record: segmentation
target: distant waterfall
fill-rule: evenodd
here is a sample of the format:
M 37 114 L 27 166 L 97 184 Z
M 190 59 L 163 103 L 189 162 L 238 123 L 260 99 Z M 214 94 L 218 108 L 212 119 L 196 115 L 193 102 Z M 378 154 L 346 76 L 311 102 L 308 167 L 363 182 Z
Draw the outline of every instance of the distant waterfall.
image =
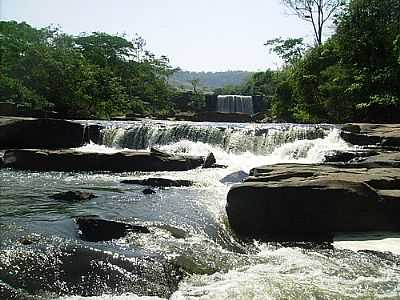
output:
M 217 112 L 228 113 L 234 113 L 238 112 L 241 113 L 252 114 L 254 113 L 253 108 L 253 101 L 252 96 L 229 95 L 219 95 L 217 98 Z

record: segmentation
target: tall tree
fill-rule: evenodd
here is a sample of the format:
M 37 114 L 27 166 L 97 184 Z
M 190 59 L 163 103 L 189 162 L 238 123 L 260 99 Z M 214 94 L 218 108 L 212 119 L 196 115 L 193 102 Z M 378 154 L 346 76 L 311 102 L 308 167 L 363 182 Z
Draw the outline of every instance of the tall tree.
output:
M 335 12 L 345 4 L 345 0 L 282 0 L 283 4 L 287 7 L 296 15 L 301 19 L 311 23 L 313 28 L 314 33 L 315 41 L 317 45 L 321 45 L 323 40 L 323 32 L 326 24 L 328 20 L 332 17 Z

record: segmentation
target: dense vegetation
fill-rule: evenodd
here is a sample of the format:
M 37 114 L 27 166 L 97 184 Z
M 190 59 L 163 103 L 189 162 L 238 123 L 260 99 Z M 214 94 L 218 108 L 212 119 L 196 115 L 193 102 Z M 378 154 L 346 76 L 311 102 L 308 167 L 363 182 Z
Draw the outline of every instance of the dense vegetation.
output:
M 300 122 L 333 122 L 337 123 L 349 121 L 392 122 L 400 122 L 400 2 L 396 0 L 353 0 L 348 2 L 335 18 L 336 31 L 329 39 L 304 51 L 304 45 L 301 39 L 275 40 L 269 42 L 269 46 L 285 61 L 285 66 L 281 70 L 256 73 L 238 92 L 263 95 L 270 99 L 271 113 L 275 120 L 280 120 Z
M 170 108 L 169 100 L 173 91 L 168 85 L 167 78 L 172 72 L 168 59 L 164 56 L 157 58 L 150 52 L 145 49 L 145 43 L 143 39 L 137 36 L 132 40 L 127 40 L 124 36 L 114 35 L 98 32 L 76 36 L 68 35 L 55 28 L 36 29 L 25 23 L 9 22 L 0 22 L 0 102 L 5 101 L 17 103 L 31 110 L 39 109 L 54 110 L 67 117 L 105 117 L 132 112 L 156 111 L 159 113 Z

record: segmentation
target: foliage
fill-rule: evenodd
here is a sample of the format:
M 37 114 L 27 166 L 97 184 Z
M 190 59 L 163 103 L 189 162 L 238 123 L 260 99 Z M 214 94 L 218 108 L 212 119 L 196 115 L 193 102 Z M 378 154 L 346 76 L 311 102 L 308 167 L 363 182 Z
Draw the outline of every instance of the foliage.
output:
M 282 70 L 274 71 L 273 76 L 263 77 L 257 73 L 246 84 L 253 87 L 252 93 L 262 90 L 263 95 L 268 96 L 272 99 L 272 116 L 277 120 L 301 122 L 332 122 L 339 123 L 351 121 L 388 122 L 400 122 L 400 116 L 400 34 L 400 2 L 396 0 L 351 0 L 336 20 L 337 28 L 335 34 L 325 42 L 309 49 L 299 58 L 288 60 Z M 281 55 L 286 54 L 296 53 L 295 48 L 277 48 Z M 285 41 L 277 39 L 278 45 Z
M 270 51 L 274 52 L 287 64 L 292 64 L 301 58 L 305 50 L 306 49 L 302 38 L 289 38 L 285 40 L 281 38 L 277 38 L 275 39 L 269 40 L 263 45 L 270 47 Z
M 167 82 L 168 77 L 173 71 L 169 64 L 168 59 L 164 56 L 157 58 L 150 52 L 144 48 L 145 44 L 144 40 L 137 36 L 132 40 L 128 40 L 125 36 L 114 35 L 98 32 L 73 36 L 62 33 L 59 28 L 50 28 L 36 29 L 25 23 L 9 22 L 2 22 L 0 24 L 0 66 L 2 73 L 0 78 L 1 100 L 22 103 L 35 109 L 39 109 L 51 107 L 63 115 L 71 117 L 99 117 L 108 118 L 114 115 L 124 114 L 131 111 L 135 112 L 154 111 L 161 109 L 170 109 L 171 105 L 168 100 L 172 91 Z

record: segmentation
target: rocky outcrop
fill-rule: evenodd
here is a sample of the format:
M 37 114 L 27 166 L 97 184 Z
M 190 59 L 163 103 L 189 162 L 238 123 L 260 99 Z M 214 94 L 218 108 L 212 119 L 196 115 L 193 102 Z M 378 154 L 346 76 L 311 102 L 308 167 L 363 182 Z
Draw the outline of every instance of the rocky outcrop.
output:
M 87 126 L 74 122 L 56 119 L 38 119 L 28 118 L 0 117 L 0 149 L 21 149 L 25 148 L 46 149 L 57 149 L 74 147 L 78 147 L 91 140 L 95 141 L 99 134 L 100 128 L 98 125 Z
M 146 227 L 119 222 L 92 217 L 79 217 L 75 219 L 75 221 L 79 228 L 80 233 L 80 237 L 84 240 L 92 242 L 107 241 L 120 238 L 126 236 L 128 232 L 150 233 L 150 231 Z
M 9 167 L 23 170 L 46 171 L 110 171 L 114 172 L 137 171 L 183 171 L 199 167 L 203 164 L 204 160 L 202 157 L 191 157 L 171 155 L 165 153 L 161 154 L 141 151 L 125 151 L 114 153 L 88 153 L 71 150 L 9 150 L 5 152 L 3 162 L 5 167 Z
M 89 192 L 75 191 L 69 191 L 65 192 L 57 193 L 48 197 L 57 200 L 68 201 L 72 202 L 79 201 L 84 201 L 92 199 L 98 197 L 93 194 Z
M 243 183 L 232 187 L 228 194 L 226 210 L 231 228 L 242 238 L 254 238 L 273 241 L 315 241 L 329 239 L 334 232 L 400 231 L 400 229 L 400 172 L 398 165 L 399 153 L 392 153 L 369 158 L 358 164 L 342 164 L 308 165 L 285 164 L 261 167 L 252 170 L 249 178 Z
M 342 127 L 341 136 L 344 140 L 354 145 L 369 146 L 375 146 L 387 148 L 396 147 L 400 147 L 400 124 L 347 124 Z
M 145 179 L 136 179 L 122 180 L 121 183 L 126 184 L 132 184 L 149 186 L 156 187 L 185 187 L 192 186 L 194 182 L 187 180 L 175 180 L 163 178 L 149 178 Z

